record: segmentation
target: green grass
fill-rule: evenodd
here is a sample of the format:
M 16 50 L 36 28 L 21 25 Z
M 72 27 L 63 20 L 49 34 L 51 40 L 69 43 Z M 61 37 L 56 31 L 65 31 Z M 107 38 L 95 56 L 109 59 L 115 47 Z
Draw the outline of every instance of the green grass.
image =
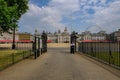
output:
M 17 62 L 23 59 L 28 57 L 32 54 L 31 51 L 17 50 L 1 50 L 0 53 L 0 70 L 4 69 L 4 68 Z
M 120 54 L 117 52 L 112 52 L 110 56 L 109 52 L 102 52 L 96 53 L 92 52 L 94 53 L 89 53 L 89 55 L 90 55 L 97 58 L 109 63 L 110 64 L 117 65 L 115 66 L 120 66 L 120 56 L 119 58 Z
M 20 53 L 24 51 L 25 50 L 0 50 L 0 57 L 3 57 L 11 54 L 13 53 L 17 54 L 15 53 Z

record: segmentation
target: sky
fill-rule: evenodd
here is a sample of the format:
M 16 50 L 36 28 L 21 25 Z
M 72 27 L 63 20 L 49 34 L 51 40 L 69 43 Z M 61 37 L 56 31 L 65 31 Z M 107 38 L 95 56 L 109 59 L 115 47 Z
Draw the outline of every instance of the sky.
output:
M 78 32 L 79 33 L 86 31 L 90 31 L 94 33 L 103 30 L 109 33 L 117 30 L 120 29 L 120 0 L 30 0 L 28 4 L 29 8 L 29 10 L 23 15 L 22 16 L 19 21 L 19 32 L 27 32 L 34 33 L 35 29 L 36 29 L 40 32 L 46 31 L 49 32 L 54 32 L 59 30 L 59 28 L 62 32 L 66 26 L 69 32 L 74 31 Z

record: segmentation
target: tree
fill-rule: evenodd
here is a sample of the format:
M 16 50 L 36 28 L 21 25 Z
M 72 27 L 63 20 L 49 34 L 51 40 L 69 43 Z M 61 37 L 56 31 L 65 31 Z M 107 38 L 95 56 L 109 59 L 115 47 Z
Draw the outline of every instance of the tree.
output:
M 0 0 L 0 26 L 2 31 L 7 31 L 10 21 L 10 17 L 9 12 L 7 7 L 7 3 L 3 0 Z
M 18 21 L 23 14 L 28 10 L 28 6 L 27 3 L 28 5 L 28 0 L 0 0 L 0 16 L 1 14 L 0 19 L 0 26 L 3 32 L 6 31 L 12 30 L 17 27 L 18 27 Z
M 8 7 L 17 8 L 15 9 L 17 12 L 17 16 L 20 18 L 22 14 L 23 14 L 27 11 L 28 7 L 27 3 L 28 5 L 28 0 L 4 0 L 7 2 L 8 6 Z M 14 12 L 14 8 L 12 11 Z
M 110 34 L 107 34 L 107 35 L 106 39 L 110 41 L 115 42 L 117 41 L 117 37 L 116 37 L 114 32 Z

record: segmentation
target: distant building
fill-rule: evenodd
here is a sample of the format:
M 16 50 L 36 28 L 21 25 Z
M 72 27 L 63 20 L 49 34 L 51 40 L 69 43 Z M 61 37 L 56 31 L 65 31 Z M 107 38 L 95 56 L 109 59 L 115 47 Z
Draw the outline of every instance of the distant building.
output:
M 25 32 L 23 33 L 17 33 L 18 39 L 19 40 L 33 40 L 33 36 L 29 33 Z
M 12 34 L 5 32 L 6 33 L 2 33 L 0 36 L 0 40 L 12 40 L 13 38 L 12 39 Z
M 8 32 L 1 32 L 0 35 L 0 40 L 13 40 L 13 36 L 12 31 Z M 15 35 L 16 36 L 15 40 L 18 40 L 18 37 L 16 33 Z M 17 33 L 17 29 L 16 32 Z
M 33 36 L 29 33 L 24 32 L 26 33 L 20 33 L 16 32 L 15 37 L 16 42 L 17 41 L 24 40 L 33 40 Z M 13 34 L 11 33 L 5 32 L 0 35 L 0 40 L 8 40 L 12 41 L 13 39 Z
M 58 42 L 57 41 L 57 35 L 52 33 L 48 33 L 47 35 L 47 39 L 53 42 L 54 43 Z
M 114 34 L 114 38 L 115 36 L 117 40 L 120 41 L 120 28 L 118 31 L 113 32 Z
M 82 33 L 77 36 L 79 36 L 78 40 L 106 40 L 106 32 L 105 31 L 101 31 L 97 33 L 92 33 L 89 31 L 84 31 L 86 32 L 82 32 Z
M 53 33 L 48 33 L 48 40 L 51 40 L 52 42 L 59 43 L 69 43 L 70 41 L 70 35 L 67 29 L 67 28 L 66 26 L 63 32 L 62 33 L 59 29 L 57 33 L 56 31 L 53 35 Z

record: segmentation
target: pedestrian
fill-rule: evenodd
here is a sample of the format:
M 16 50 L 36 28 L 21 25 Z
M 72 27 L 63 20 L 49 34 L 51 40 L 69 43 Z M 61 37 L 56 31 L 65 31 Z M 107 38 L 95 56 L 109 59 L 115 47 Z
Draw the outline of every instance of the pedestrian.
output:
M 73 42 L 71 45 L 71 53 L 74 54 L 75 44 Z

